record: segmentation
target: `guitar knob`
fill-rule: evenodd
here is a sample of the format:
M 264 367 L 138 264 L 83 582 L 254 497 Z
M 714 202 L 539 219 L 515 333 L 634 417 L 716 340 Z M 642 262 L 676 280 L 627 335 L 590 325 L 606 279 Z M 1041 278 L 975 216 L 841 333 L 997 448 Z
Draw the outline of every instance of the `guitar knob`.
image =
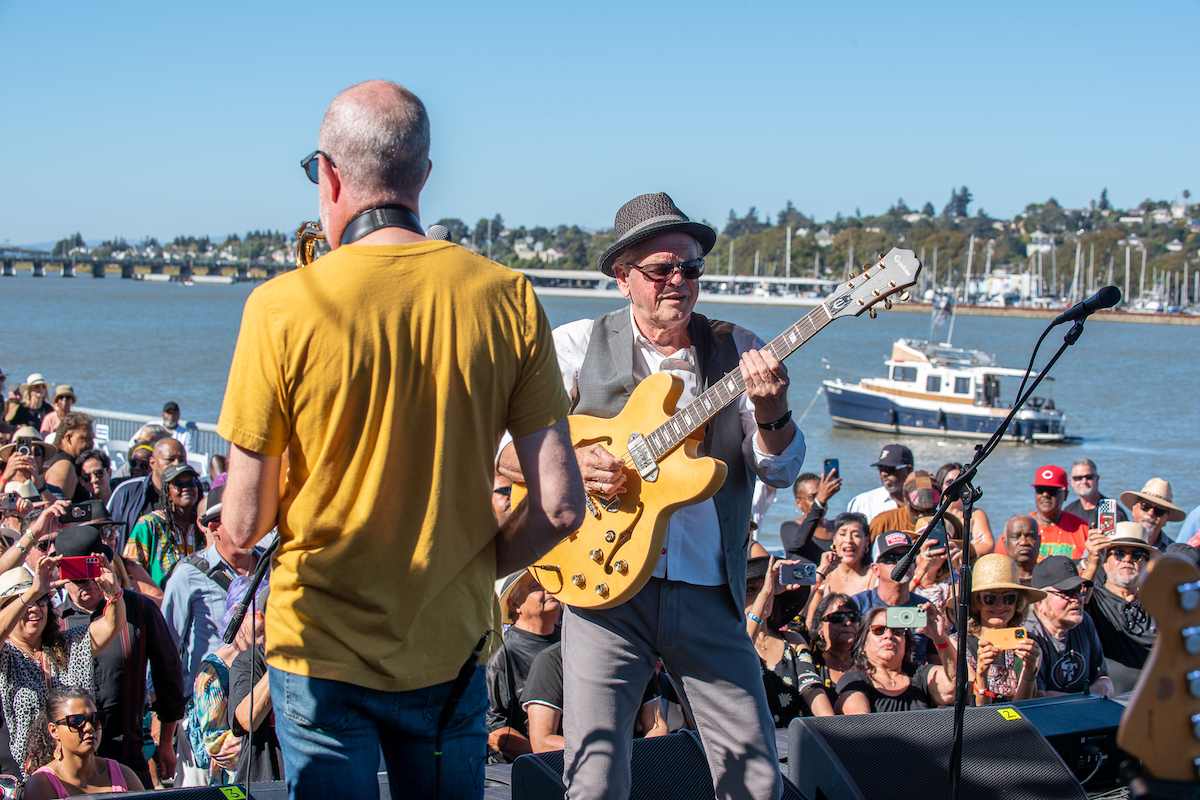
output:
M 604 538 L 607 543 L 613 543 L 616 539 L 616 535 L 614 531 L 611 530 L 606 532 Z
M 603 553 L 598 547 L 590 552 L 590 558 L 597 563 L 601 563 L 604 558 Z
M 586 581 L 584 576 L 581 572 L 573 576 L 571 580 L 576 587 L 581 589 L 585 587 Z
M 902 301 L 908 301 L 911 296 L 908 291 L 904 291 L 900 293 L 899 298 Z
M 628 565 L 626 561 L 622 560 L 618 560 L 614 565 L 615 570 L 622 575 L 626 575 L 628 572 Z
M 596 594 L 602 597 L 607 597 L 609 593 L 609 590 L 606 584 L 598 584 L 595 589 Z
M 1194 698 L 1200 699 L 1200 670 L 1195 670 L 1187 673 L 1187 678 L 1190 692 Z
M 877 316 L 876 309 L 873 307 L 869 309 L 869 315 L 871 319 L 876 319 Z

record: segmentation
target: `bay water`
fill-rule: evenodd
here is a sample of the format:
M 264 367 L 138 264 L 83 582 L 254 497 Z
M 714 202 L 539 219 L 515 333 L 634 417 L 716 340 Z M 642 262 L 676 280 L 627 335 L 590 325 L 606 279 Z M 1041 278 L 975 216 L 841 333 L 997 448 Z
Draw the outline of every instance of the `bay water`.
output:
M 221 407 L 244 302 L 256 284 L 194 285 L 94 278 L 31 278 L 27 272 L 0 279 L 0 364 L 12 389 L 30 373 L 42 372 L 51 383 L 71 383 L 82 406 L 158 416 L 165 400 L 178 401 L 185 419 L 215 423 Z M 985 494 L 978 505 L 988 513 L 993 531 L 1000 533 L 1007 518 L 1033 509 L 1032 479 L 1038 466 L 1055 463 L 1068 470 L 1076 458 L 1089 457 L 1099 465 L 1101 491 L 1110 496 L 1141 488 L 1151 476 L 1170 480 L 1177 505 L 1189 510 L 1200 503 L 1200 327 L 1090 321 L 1077 345 L 1069 348 L 1037 394 L 1049 394 L 1068 417 L 1067 432 L 1084 440 L 1074 445 L 1001 445 L 981 469 L 977 482 Z M 881 311 L 877 320 L 864 316 L 833 321 L 787 361 L 791 381 L 790 403 L 797 421 L 812 402 L 823 378 L 881 376 L 894 339 L 929 337 L 928 315 Z M 824 458 L 838 458 L 845 483 L 830 505 L 839 512 L 854 494 L 878 486 L 878 473 L 870 464 L 893 436 L 832 428 L 823 393 L 800 423 L 809 448 L 804 471 L 819 472 Z M 1009 317 L 959 316 L 954 325 L 953 344 L 994 354 L 1001 365 L 1023 369 L 1046 320 Z M 701 300 L 698 312 L 744 325 L 769 341 L 810 310 L 799 307 L 731 305 Z M 933 472 L 945 462 L 969 462 L 975 443 L 935 437 L 903 437 L 899 440 L 913 450 L 917 467 Z M 622 305 L 616 300 L 545 297 L 541 300 L 553 325 L 595 316 Z M 798 515 L 789 491 L 783 490 L 768 515 L 760 538 L 768 548 L 777 549 L 779 524 Z M 1064 325 L 1047 337 L 1036 366 L 1044 365 L 1063 340 Z M 1010 401 L 1019 379 L 1005 379 L 1003 400 Z

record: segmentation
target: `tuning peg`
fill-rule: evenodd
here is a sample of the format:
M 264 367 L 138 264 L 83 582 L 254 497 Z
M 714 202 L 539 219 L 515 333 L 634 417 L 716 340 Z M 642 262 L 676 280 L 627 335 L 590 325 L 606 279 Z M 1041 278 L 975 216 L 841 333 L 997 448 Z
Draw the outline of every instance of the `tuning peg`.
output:
M 908 291 L 904 291 L 899 294 L 899 298 L 901 301 L 905 301 L 909 300 L 911 295 Z
M 877 315 L 876 309 L 873 307 L 869 309 L 869 314 L 872 319 L 876 319 Z
M 877 256 L 878 261 L 882 261 L 884 258 L 884 254 L 882 253 L 878 253 Z
M 852 280 L 856 277 L 855 273 L 851 272 L 849 272 L 847 276 L 847 280 Z
M 892 306 L 892 302 L 890 298 L 888 298 L 884 300 L 884 305 L 887 310 L 891 310 Z

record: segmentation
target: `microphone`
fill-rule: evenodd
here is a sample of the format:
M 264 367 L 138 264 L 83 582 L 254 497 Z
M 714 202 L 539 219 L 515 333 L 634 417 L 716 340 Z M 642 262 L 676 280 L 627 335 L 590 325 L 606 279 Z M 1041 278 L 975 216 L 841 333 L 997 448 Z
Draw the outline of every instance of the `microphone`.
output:
M 1114 286 L 1107 286 L 1100 289 L 1097 293 L 1087 300 L 1077 304 L 1056 318 L 1052 323 L 1051 327 L 1067 322 L 1071 322 L 1085 318 L 1098 310 L 1111 308 L 1121 302 L 1122 298 L 1121 290 Z
M 441 240 L 448 241 L 450 238 L 450 233 L 447 227 L 439 224 L 435 224 L 426 231 L 426 237 L 433 240 Z

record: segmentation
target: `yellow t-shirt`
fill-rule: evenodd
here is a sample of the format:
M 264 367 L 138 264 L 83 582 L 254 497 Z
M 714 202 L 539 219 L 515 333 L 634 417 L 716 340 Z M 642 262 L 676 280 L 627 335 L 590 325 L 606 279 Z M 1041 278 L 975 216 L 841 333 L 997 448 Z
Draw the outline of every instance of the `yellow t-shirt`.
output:
M 546 428 L 566 416 L 569 404 L 558 372 L 550 325 L 525 277 L 444 241 L 407 245 L 341 247 L 303 269 L 277 277 L 256 289 L 247 300 L 218 428 L 223 438 L 253 452 L 278 456 L 288 447 L 287 487 L 279 513 L 280 540 L 266 617 L 269 664 L 285 671 L 388 691 L 408 691 L 453 679 L 483 632 L 492 626 L 496 523 L 490 502 L 495 451 L 505 428 L 518 437 Z

